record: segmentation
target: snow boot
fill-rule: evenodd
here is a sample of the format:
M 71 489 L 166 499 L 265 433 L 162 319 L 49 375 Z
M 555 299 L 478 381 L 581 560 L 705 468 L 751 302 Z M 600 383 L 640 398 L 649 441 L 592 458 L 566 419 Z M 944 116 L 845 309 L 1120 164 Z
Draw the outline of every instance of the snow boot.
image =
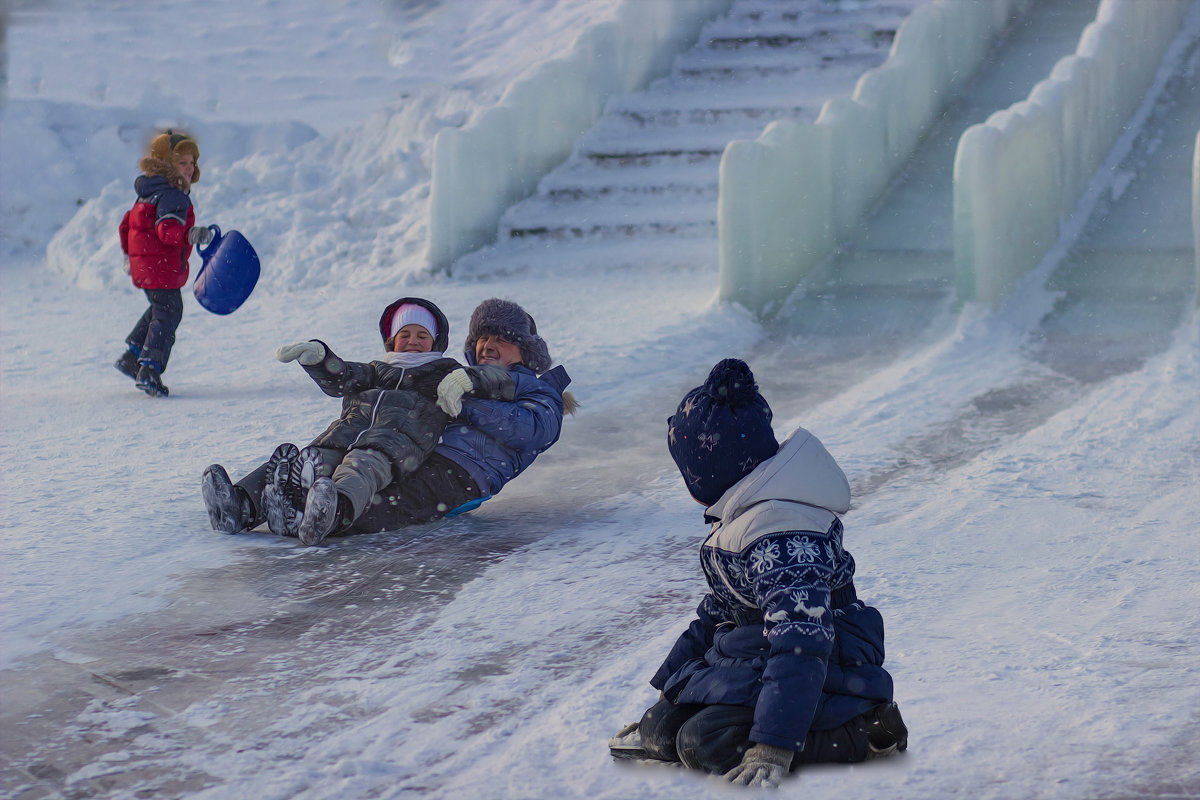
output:
M 300 514 L 286 498 L 278 487 L 270 484 L 263 488 L 262 497 L 263 511 L 265 515 L 268 528 L 273 534 L 283 537 L 296 537 L 298 533 Z
M 308 492 L 304 511 L 300 521 L 298 535 L 301 543 L 307 546 L 317 546 L 337 528 L 340 519 L 339 506 L 339 496 L 332 479 L 327 477 L 317 477 Z
M 867 760 L 882 758 L 907 750 L 908 741 L 908 730 L 901 717 L 898 707 L 894 702 L 875 707 L 861 716 L 866 725 L 866 730 L 868 741 L 868 749 Z
M 297 537 L 300 515 L 296 500 L 304 496 L 299 484 L 299 450 L 294 444 L 286 443 L 277 447 L 268 462 L 268 482 L 262 493 L 263 509 L 269 529 L 275 535 L 287 537 Z
M 277 447 L 268 461 L 268 483 L 276 487 L 284 498 L 298 511 L 303 509 L 307 487 L 301 484 L 301 465 L 300 458 L 301 452 L 297 446 L 291 443 L 284 443 Z
M 163 384 L 161 378 L 161 370 L 156 363 L 149 361 L 139 361 L 140 367 L 136 379 L 136 386 L 149 396 L 156 397 L 166 397 L 170 394 L 168 388 Z
M 299 452 L 298 476 L 299 485 L 303 492 L 299 505 L 303 503 L 308 491 L 318 477 L 322 477 L 324 465 L 321 449 L 314 446 L 308 446 Z
M 202 494 L 213 530 L 231 534 L 242 532 L 248 529 L 252 523 L 254 514 L 250 499 L 245 491 L 233 485 L 225 469 L 220 464 L 214 464 L 206 468 L 202 477 Z
M 136 381 L 140 367 L 137 356 L 131 350 L 126 350 L 114 364 L 115 368 L 123 374 Z

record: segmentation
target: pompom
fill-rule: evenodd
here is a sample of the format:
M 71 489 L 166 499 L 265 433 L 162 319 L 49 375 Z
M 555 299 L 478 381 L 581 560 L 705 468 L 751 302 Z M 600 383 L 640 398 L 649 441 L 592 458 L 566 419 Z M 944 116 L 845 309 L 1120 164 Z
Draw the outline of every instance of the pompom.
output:
M 735 408 L 743 407 L 753 402 L 758 396 L 758 389 L 752 371 L 743 360 L 732 358 L 727 358 L 717 363 L 712 369 L 705 383 L 706 392 L 719 404 Z

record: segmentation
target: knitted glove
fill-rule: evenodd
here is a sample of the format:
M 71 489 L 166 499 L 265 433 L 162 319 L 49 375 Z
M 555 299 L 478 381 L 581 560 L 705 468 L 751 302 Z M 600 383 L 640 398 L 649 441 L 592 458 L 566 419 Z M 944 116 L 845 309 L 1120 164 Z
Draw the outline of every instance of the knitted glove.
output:
M 461 402 L 463 395 L 473 390 L 474 386 L 470 375 L 463 367 L 454 370 L 446 375 L 439 384 L 437 391 L 437 404 L 449 417 L 457 417 L 461 410 Z
M 761 743 L 756 743 L 746 751 L 740 764 L 724 775 L 727 780 L 736 785 L 767 788 L 776 788 L 788 773 L 795 751 Z
M 281 346 L 275 351 L 276 358 L 281 362 L 289 362 L 297 359 L 302 366 L 310 366 L 320 363 L 326 356 L 325 348 L 320 342 L 306 341 Z
M 187 237 L 188 244 L 204 246 L 210 243 L 213 238 L 213 232 L 210 227 L 195 225 L 188 230 Z

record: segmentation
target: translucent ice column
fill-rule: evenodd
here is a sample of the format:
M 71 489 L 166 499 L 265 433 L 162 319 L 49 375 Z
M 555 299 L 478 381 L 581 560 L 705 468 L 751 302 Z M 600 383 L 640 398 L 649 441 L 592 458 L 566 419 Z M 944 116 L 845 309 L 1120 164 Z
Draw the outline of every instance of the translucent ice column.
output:
M 720 241 L 720 296 L 760 312 L 781 298 L 834 250 L 838 241 L 875 202 L 916 148 L 931 125 L 982 63 L 996 35 L 1029 6 L 1031 0 L 935 0 L 914 10 L 900 28 L 887 62 L 861 76 L 852 96 L 829 99 L 814 124 L 779 121 L 770 124 L 758 139 L 730 142 L 721 161 L 718 218 Z
M 1057 240 L 1060 231 L 1154 79 L 1163 54 L 1192 4 L 1192 0 L 1102 0 L 1095 20 L 1083 31 L 1076 53 L 1059 61 L 1048 78 L 1036 85 L 1028 98 L 968 129 L 959 141 L 954 170 L 954 237 L 958 295 L 962 300 L 995 303 L 1006 297 L 1018 279 L 1036 266 Z

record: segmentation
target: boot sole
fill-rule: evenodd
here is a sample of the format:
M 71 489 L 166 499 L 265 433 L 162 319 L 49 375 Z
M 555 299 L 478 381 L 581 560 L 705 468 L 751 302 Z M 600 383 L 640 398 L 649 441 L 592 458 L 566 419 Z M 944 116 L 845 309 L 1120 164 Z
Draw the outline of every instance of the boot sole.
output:
M 332 480 L 328 478 L 314 482 L 308 493 L 304 512 L 301 518 L 298 534 L 301 543 L 307 546 L 318 546 L 332 532 L 337 512 L 337 493 Z
M 240 515 L 233 486 L 222 467 L 210 467 L 202 476 L 202 495 L 213 531 L 231 534 L 241 533 Z M 218 468 L 220 473 L 215 473 Z

